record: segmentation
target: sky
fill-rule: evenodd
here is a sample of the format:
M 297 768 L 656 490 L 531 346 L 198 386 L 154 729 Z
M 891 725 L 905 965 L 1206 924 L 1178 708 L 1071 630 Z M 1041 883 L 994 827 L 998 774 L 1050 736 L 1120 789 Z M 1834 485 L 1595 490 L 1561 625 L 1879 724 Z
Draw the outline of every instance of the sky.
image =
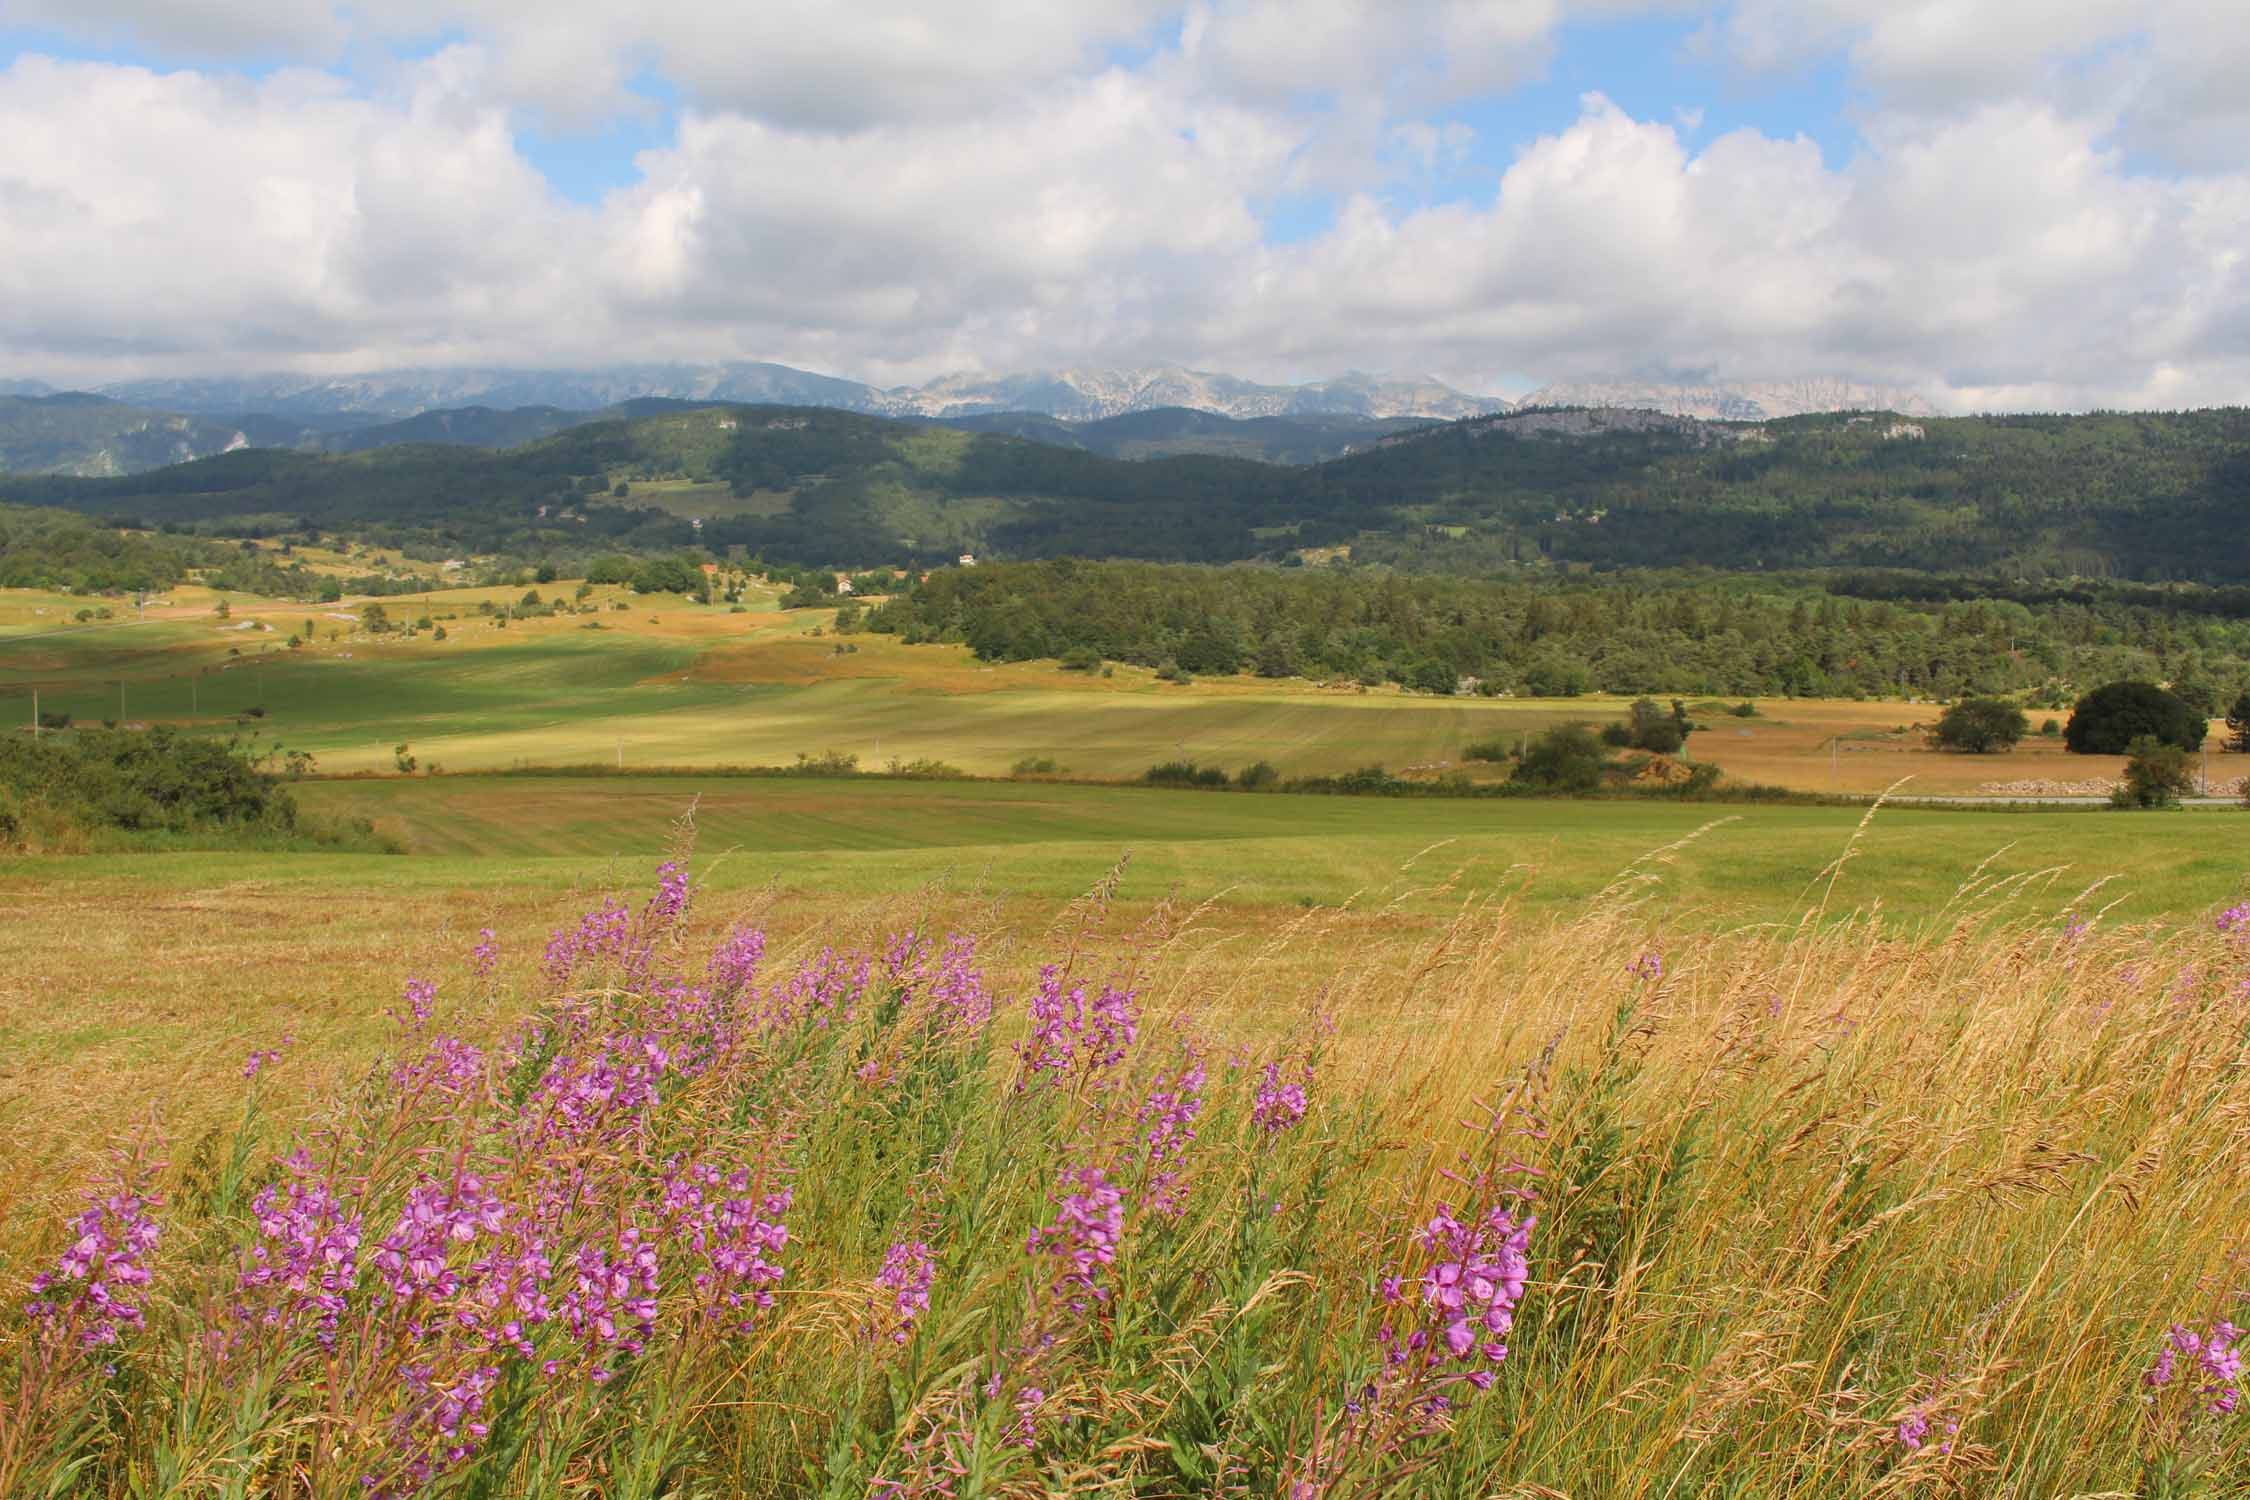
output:
M 1512 395 L 1548 381 L 1841 379 L 1912 388 L 1952 410 L 2171 407 L 2250 402 L 2250 22 L 2239 0 L 1001 0 L 0 0 L 0 376 L 75 385 L 156 375 L 762 359 L 889 385 L 954 372 L 1175 364 L 1282 382 L 1363 370 Z

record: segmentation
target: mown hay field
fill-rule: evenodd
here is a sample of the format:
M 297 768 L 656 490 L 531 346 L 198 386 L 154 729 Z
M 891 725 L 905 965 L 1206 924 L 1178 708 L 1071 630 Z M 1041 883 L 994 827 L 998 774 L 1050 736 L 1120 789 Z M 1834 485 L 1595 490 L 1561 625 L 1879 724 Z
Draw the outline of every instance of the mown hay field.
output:
M 1373 764 L 1426 776 L 1461 770 L 1470 744 L 1520 739 L 1557 723 L 1621 718 L 1622 699 L 1443 699 L 1343 684 L 1226 679 L 1164 685 L 1145 669 L 1117 666 L 1110 677 L 1060 671 L 1053 663 L 980 664 L 962 646 L 905 646 L 890 637 L 830 634 L 831 610 L 776 611 L 768 592 L 743 611 L 599 589 L 590 613 L 496 623 L 476 610 L 516 603 L 516 590 L 448 590 L 381 601 L 396 620 L 427 614 L 448 627 L 448 639 L 377 637 L 356 631 L 355 603 L 309 606 L 233 597 L 223 622 L 208 592 L 182 587 L 144 619 L 74 624 L 63 599 L 10 590 L 0 602 L 0 714 L 28 725 L 33 691 L 44 707 L 90 722 L 121 717 L 128 722 L 186 722 L 226 732 L 251 708 L 263 737 L 316 753 L 326 772 L 390 771 L 400 742 L 422 762 L 454 770 L 601 763 L 639 767 L 788 764 L 800 753 L 849 752 L 871 767 L 891 759 L 937 759 L 978 775 L 1002 775 L 1024 757 L 1051 759 L 1080 779 L 1130 779 L 1157 762 L 1187 757 L 1233 769 L 1264 759 L 1288 775 L 1335 773 Z M 1935 754 L 1919 732 L 1940 710 L 1929 704 L 1766 699 L 1755 718 L 1732 718 L 1718 701 L 1700 702 L 1690 753 L 1740 781 L 1820 792 L 1877 793 L 1904 780 L 1910 794 L 1974 795 L 1990 783 L 2114 781 L 2120 759 L 2065 755 L 2058 740 L 2036 736 L 2007 756 Z M 2250 774 L 2250 757 L 2213 753 L 2214 784 Z M 317 638 L 308 649 L 285 648 L 310 620 Z M 571 597 L 567 580 L 541 590 L 548 599 Z

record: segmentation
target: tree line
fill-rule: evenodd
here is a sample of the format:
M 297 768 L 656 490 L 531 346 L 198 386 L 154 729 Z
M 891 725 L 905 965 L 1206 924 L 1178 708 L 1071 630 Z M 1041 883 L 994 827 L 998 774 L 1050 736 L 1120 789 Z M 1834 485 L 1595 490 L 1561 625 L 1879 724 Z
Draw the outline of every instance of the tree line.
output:
M 986 660 L 1054 659 L 1080 669 L 1121 661 L 1179 676 L 1235 673 L 1400 684 L 1414 690 L 1568 696 L 1579 693 L 1954 697 L 1999 694 L 2062 707 L 2096 683 L 2124 678 L 2198 682 L 2228 701 L 2250 683 L 2250 621 L 2099 599 L 2031 605 L 2008 600 L 1872 601 L 1836 595 L 1811 584 L 1712 574 L 1635 574 L 1518 580 L 1299 569 L 1217 568 L 1061 559 L 942 570 L 869 611 L 855 626 L 916 641 L 961 641 Z

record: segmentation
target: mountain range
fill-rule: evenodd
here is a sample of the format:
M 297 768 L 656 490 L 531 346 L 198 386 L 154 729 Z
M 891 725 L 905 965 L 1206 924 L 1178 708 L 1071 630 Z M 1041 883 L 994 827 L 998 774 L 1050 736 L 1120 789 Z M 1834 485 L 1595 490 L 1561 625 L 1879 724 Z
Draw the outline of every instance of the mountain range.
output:
M 1551 567 L 1871 568 L 2250 584 L 2250 539 L 2237 522 L 2250 504 L 2250 410 L 1914 419 L 1855 412 L 1720 423 L 1628 408 L 1538 408 L 1384 433 L 1326 461 L 1284 466 L 1245 448 L 1128 460 L 1162 440 L 1256 443 L 1256 432 L 1296 436 L 1345 418 L 1228 419 L 1174 408 L 1067 427 L 1074 444 L 1032 439 L 1019 430 L 1050 419 L 897 419 L 824 408 L 647 401 L 511 448 L 414 441 L 341 454 L 249 447 L 142 475 L 102 478 L 18 476 L 0 481 L 0 501 L 222 535 L 371 534 L 445 555 L 564 556 L 693 548 L 822 566 L 940 565 L 967 551 L 981 556 L 1317 561 L 1347 550 L 1352 561 L 1462 571 Z M 511 422 L 510 414 L 449 413 L 446 422 Z
M 813 405 L 893 417 L 948 417 L 1020 411 L 1071 421 L 1096 420 L 1142 410 L 1179 406 L 1236 417 L 1318 414 L 1448 419 L 1506 409 L 1504 398 L 1470 396 L 1434 380 L 1394 381 L 1358 374 L 1302 385 L 1271 385 L 1179 367 L 1043 370 L 1000 375 L 952 374 L 915 386 L 880 387 L 766 362 L 639 364 L 588 370 L 410 369 L 331 377 L 289 375 L 139 380 L 101 386 L 96 393 L 139 407 L 196 415 L 250 412 L 397 419 L 436 409 L 475 405 L 504 409 L 538 405 L 593 412 L 641 397 L 750 404 Z

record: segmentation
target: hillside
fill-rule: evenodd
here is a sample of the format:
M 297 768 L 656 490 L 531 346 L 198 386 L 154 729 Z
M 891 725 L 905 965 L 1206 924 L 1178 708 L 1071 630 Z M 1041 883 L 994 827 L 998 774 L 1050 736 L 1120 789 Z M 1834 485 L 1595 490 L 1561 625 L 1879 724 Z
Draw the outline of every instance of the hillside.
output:
M 141 472 L 214 454 L 249 442 L 236 423 L 147 409 L 82 393 L 0 395 L 0 473 L 55 473 L 99 477 Z
M 1219 562 L 1349 545 L 1355 559 L 1464 572 L 1518 564 L 1759 568 L 1848 567 L 2239 582 L 2250 579 L 2250 411 L 1908 420 L 1889 415 L 1820 415 L 1757 424 L 1717 423 L 1632 411 L 1525 411 L 1385 437 L 1367 449 L 1302 469 L 1207 454 L 1128 461 L 1077 447 L 809 407 L 685 407 L 585 424 L 508 451 L 421 445 L 334 456 L 244 450 L 134 478 L 0 480 L 0 500 L 219 530 L 313 526 L 433 535 L 442 546 L 527 555 L 592 547 L 743 546 L 773 559 L 822 564 L 939 561 L 965 550 L 1015 557 L 1074 555 Z
M 1311 414 L 1449 419 L 1508 408 L 1505 399 L 1464 394 L 1435 380 L 1391 380 L 1359 373 L 1298 385 L 1264 384 L 1229 375 L 1174 366 L 1053 369 L 996 374 L 956 373 L 915 385 L 881 387 L 764 362 L 623 365 L 590 370 L 406 369 L 337 377 L 275 376 L 139 380 L 104 386 L 100 394 L 147 407 L 206 414 L 258 411 L 300 416 L 348 414 L 367 420 L 390 420 L 455 406 L 554 406 L 577 411 L 603 410 L 640 397 L 733 403 L 816 405 L 890 416 L 948 417 L 1021 410 L 1078 422 L 1167 407 L 1189 407 L 1238 418 Z

